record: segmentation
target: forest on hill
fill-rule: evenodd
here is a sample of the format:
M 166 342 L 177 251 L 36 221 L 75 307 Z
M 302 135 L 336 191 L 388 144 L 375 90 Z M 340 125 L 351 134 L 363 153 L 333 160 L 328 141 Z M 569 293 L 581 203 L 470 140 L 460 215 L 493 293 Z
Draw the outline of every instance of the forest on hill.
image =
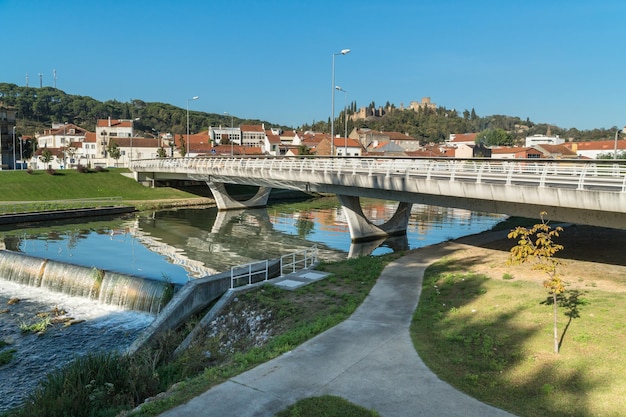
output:
M 33 135 L 51 127 L 51 123 L 72 123 L 93 132 L 97 119 L 138 119 L 134 127 L 148 136 L 160 132 L 179 134 L 186 133 L 187 113 L 186 109 L 159 102 L 147 102 L 137 99 L 126 102 L 111 100 L 102 102 L 87 96 L 71 95 L 52 87 L 25 87 L 0 82 L 0 103 L 17 108 L 17 129 L 21 135 Z M 453 133 L 465 133 L 495 131 L 506 132 L 506 142 L 521 143 L 525 137 L 535 134 L 550 134 L 577 141 L 590 140 L 610 140 L 616 130 L 603 129 L 583 130 L 534 123 L 528 119 L 523 120 L 518 117 L 501 115 L 480 116 L 472 109 L 460 113 L 441 106 L 435 109 L 422 108 L 418 111 L 397 109 L 388 103 L 384 106 L 391 110 L 382 116 L 353 121 L 348 119 L 348 133 L 355 127 L 391 132 L 405 133 L 426 143 L 444 141 Z M 330 119 L 296 127 L 290 127 L 259 120 L 241 119 L 231 115 L 189 111 L 190 132 L 206 131 L 209 126 L 222 126 L 265 123 L 266 128 L 275 127 L 287 130 L 292 128 L 330 133 Z M 344 110 L 340 110 L 335 123 L 335 133 L 343 135 L 345 127 Z M 358 106 L 353 101 L 347 109 L 348 116 L 354 113 Z M 369 110 L 377 107 L 373 101 L 367 106 Z

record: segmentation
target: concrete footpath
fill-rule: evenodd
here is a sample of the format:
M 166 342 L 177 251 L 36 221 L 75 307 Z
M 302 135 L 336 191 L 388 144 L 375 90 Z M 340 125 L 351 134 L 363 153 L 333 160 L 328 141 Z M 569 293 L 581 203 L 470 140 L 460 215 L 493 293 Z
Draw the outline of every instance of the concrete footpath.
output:
M 433 374 L 424 364 L 415 351 L 409 333 L 409 326 L 420 295 L 424 270 L 431 263 L 460 247 L 459 243 L 450 242 L 413 251 L 386 267 L 366 300 L 349 319 L 285 354 L 216 386 L 188 402 L 163 414 L 167 417 L 224 416 L 272 416 L 302 398 L 327 394 L 339 396 L 364 407 L 378 411 L 384 417 L 435 416 L 484 417 L 512 417 L 508 413 L 480 402 L 456 390 Z

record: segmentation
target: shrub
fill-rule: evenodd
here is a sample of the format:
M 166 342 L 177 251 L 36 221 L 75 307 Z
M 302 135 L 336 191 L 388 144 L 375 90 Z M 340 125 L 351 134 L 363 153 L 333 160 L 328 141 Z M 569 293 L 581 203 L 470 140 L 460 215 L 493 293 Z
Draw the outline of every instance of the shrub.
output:
M 89 168 L 81 164 L 78 164 L 76 167 L 76 171 L 78 171 L 80 173 L 87 173 L 89 172 Z
M 56 173 L 56 171 L 50 167 L 49 166 L 46 170 L 46 172 L 50 175 L 55 175 Z
M 27 168 L 26 172 L 30 175 L 33 174 L 33 169 L 31 168 Z

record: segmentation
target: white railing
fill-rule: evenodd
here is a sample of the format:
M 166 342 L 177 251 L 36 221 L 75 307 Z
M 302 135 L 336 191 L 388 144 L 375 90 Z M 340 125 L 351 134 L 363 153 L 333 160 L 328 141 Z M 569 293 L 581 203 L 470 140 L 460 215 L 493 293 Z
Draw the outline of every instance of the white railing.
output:
M 249 177 L 261 177 L 271 178 L 271 172 L 286 174 L 290 172 L 305 173 L 318 173 L 342 175 L 358 175 L 396 177 L 401 176 L 408 180 L 413 179 L 483 183 L 507 185 L 530 185 L 540 187 L 552 187 L 582 190 L 590 189 L 617 192 L 626 192 L 626 160 L 535 160 L 531 159 L 515 160 L 471 159 L 366 158 L 279 157 L 198 157 L 194 158 L 164 158 L 141 160 L 134 160 L 131 165 L 131 170 L 145 172 L 166 172 L 190 174 L 213 174 Z
M 279 277 L 305 269 L 310 269 L 318 263 L 318 250 L 317 245 L 313 247 L 281 256 L 277 261 L 273 262 L 269 260 L 258 261 L 246 264 L 231 267 L 230 271 L 231 289 L 243 286 L 264 282 L 270 279 Z

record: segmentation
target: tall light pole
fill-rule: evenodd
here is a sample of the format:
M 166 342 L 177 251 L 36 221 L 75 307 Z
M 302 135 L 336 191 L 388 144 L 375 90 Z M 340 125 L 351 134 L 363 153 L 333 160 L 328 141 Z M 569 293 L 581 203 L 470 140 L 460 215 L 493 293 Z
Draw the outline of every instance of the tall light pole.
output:
M 231 156 L 234 156 L 234 152 L 233 135 L 232 129 L 233 127 L 233 116 L 229 114 L 228 112 L 224 112 L 224 115 L 228 116 L 230 115 L 231 119 L 231 131 L 229 134 L 229 139 L 231 146 Z
M 347 94 L 348 92 L 341 87 L 339 86 L 335 86 L 335 89 L 344 93 L 344 123 L 345 127 L 344 136 L 344 156 L 348 156 L 347 153 Z
M 14 162 L 13 166 L 13 170 L 17 169 L 16 168 L 16 145 L 15 141 L 16 135 L 15 130 L 16 132 L 16 126 L 14 126 L 12 127 L 13 139 L 13 162 Z
M 130 168 L 130 164 L 132 164 L 133 143 L 134 131 L 134 122 L 140 120 L 140 118 L 136 118 L 132 120 L 131 121 L 131 132 L 132 130 L 130 141 L 130 151 L 129 166 Z
M 193 98 L 187 99 L 187 139 L 186 150 L 186 154 L 185 156 L 189 155 L 190 152 L 189 143 L 190 128 L 189 127 L 189 102 L 195 100 L 199 99 L 199 96 L 195 96 L 191 97 Z
M 343 49 L 337 53 L 333 53 L 332 60 L 332 81 L 331 88 L 332 86 L 331 107 L 331 156 L 335 155 L 334 154 L 334 114 L 335 116 L 334 108 L 335 86 L 335 56 L 340 55 L 345 55 L 349 53 L 351 49 Z
M 229 112 L 224 112 L 224 115 L 229 116 L 230 116 L 231 120 L 231 126 L 229 127 L 233 128 L 233 116 L 228 113 Z
M 615 135 L 614 148 L 614 155 L 613 159 L 617 159 L 617 153 L 618 143 L 618 139 L 619 129 L 616 129 Z
M 23 167 L 23 137 L 22 135 L 19 139 L 20 143 L 20 162 L 21 160 L 20 168 L 22 171 Z

